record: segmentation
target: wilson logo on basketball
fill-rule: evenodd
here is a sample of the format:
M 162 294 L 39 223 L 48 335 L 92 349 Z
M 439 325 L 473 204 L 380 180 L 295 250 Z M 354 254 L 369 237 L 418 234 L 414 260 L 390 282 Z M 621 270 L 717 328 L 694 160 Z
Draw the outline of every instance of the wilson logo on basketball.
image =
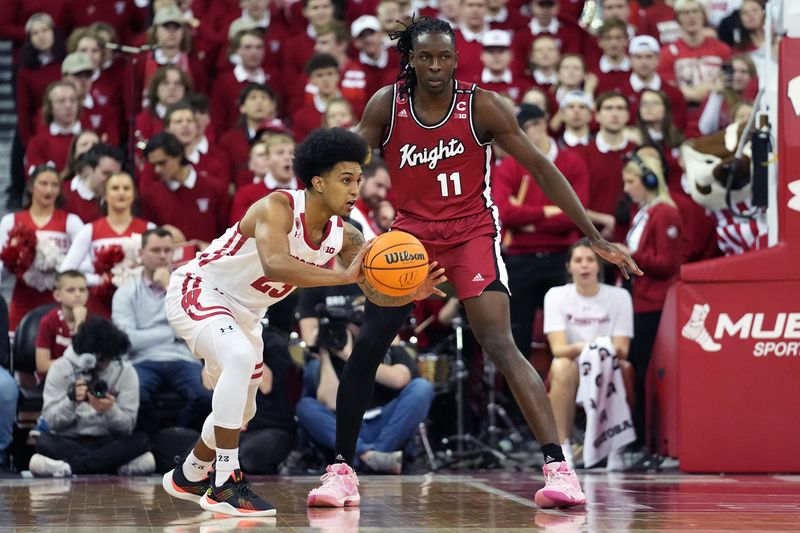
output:
M 384 254 L 384 258 L 387 264 L 393 264 L 402 262 L 417 261 L 425 261 L 426 257 L 424 253 L 410 253 L 406 251 L 401 252 L 395 252 Z

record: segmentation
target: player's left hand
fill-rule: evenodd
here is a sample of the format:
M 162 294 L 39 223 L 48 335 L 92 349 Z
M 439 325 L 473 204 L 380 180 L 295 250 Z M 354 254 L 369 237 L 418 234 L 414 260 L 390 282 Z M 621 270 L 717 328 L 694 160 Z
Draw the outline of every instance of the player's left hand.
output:
M 630 279 L 629 272 L 641 276 L 644 274 L 629 254 L 604 239 L 598 239 L 592 243 L 592 249 L 600 256 L 607 261 L 617 266 L 620 270 L 625 279 Z
M 414 301 L 423 300 L 434 294 L 441 297 L 446 297 L 445 293 L 436 287 L 448 280 L 444 273 L 444 268 L 437 268 L 439 262 L 435 261 L 429 264 L 429 268 L 428 275 L 421 285 L 418 286 L 416 291 L 412 295 Z

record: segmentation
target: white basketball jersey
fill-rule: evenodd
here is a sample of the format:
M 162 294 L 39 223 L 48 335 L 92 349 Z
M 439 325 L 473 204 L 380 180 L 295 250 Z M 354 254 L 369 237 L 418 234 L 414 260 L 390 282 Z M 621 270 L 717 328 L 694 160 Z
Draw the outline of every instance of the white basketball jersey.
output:
M 254 238 L 245 237 L 240 231 L 238 222 L 209 245 L 207 249 L 200 253 L 182 269 L 197 276 L 206 284 L 213 287 L 257 315 L 262 316 L 268 307 L 282 300 L 294 290 L 294 286 L 268 279 L 264 274 Z M 341 217 L 332 217 L 326 225 L 323 239 L 318 248 L 308 238 L 305 220 L 305 191 L 279 190 L 289 197 L 293 211 L 293 226 L 288 236 L 291 257 L 306 263 L 324 267 L 342 250 L 344 230 Z

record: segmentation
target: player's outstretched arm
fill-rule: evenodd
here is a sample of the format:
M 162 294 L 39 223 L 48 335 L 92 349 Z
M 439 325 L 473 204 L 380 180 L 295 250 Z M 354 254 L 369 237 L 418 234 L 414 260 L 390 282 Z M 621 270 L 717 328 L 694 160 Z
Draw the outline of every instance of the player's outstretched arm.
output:
M 417 300 L 422 300 L 433 294 L 444 296 L 446 295 L 435 286 L 446 281 L 443 268 L 437 268 L 438 264 L 434 262 L 429 265 L 428 276 L 415 292 L 409 295 L 398 297 L 385 295 L 374 288 L 363 277 L 357 284 L 368 299 L 377 305 L 385 307 L 400 307 Z M 342 262 L 346 267 L 351 268 L 355 262 L 361 263 L 372 242 L 366 243 L 361 232 L 349 223 L 345 223 L 345 233 L 343 247 L 339 255 Z
M 256 240 L 256 245 L 265 275 L 268 279 L 299 287 L 333 286 L 355 283 L 363 277 L 360 266 L 365 250 L 354 258 L 359 259 L 343 273 L 304 263 L 291 256 L 288 237 L 293 227 L 293 213 L 287 197 L 280 193 L 272 193 L 246 214 L 242 222 L 242 229 L 246 232 L 249 225 L 254 224 L 253 234 Z M 251 222 L 250 217 L 255 217 Z
M 477 128 L 480 132 L 489 135 L 508 153 L 523 165 L 530 173 L 544 193 L 573 220 L 580 230 L 591 240 L 593 249 L 603 258 L 619 267 L 626 279 L 629 271 L 639 275 L 643 274 L 632 258 L 621 250 L 604 239 L 592 223 L 586 211 L 568 181 L 549 159 L 540 152 L 520 128 L 512 110 L 496 93 L 479 90 L 476 96 L 476 115 L 479 121 Z

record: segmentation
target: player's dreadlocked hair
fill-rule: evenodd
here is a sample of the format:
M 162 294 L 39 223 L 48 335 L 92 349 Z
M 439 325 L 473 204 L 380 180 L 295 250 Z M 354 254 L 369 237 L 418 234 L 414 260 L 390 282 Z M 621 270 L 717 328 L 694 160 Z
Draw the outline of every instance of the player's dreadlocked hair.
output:
M 389 33 L 390 38 L 397 41 L 396 50 L 401 56 L 401 70 L 396 80 L 401 83 L 400 88 L 400 92 L 410 94 L 416 85 L 417 80 L 415 72 L 409 61 L 409 55 L 413 48 L 413 41 L 420 35 L 428 33 L 441 33 L 449 36 L 454 44 L 455 42 L 455 33 L 450 24 L 444 21 L 430 17 L 423 17 L 416 20 L 412 16 L 412 22 L 408 25 L 404 25 L 404 29 Z

